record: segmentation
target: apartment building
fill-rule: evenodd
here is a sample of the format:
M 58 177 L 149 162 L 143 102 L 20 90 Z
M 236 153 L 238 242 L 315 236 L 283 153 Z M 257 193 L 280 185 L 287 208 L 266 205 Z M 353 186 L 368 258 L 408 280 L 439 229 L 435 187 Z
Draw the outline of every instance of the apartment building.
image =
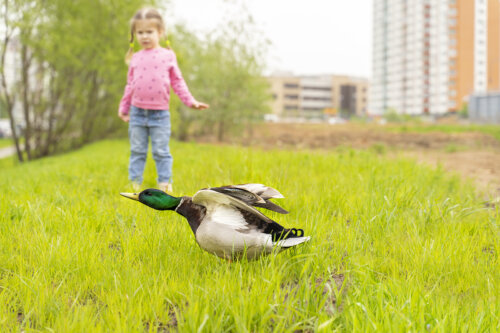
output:
M 373 55 L 372 78 L 368 111 L 372 114 L 382 114 L 388 110 L 394 110 L 399 113 L 408 114 L 441 114 L 460 110 L 470 94 L 495 90 L 500 90 L 500 0 L 373 0 Z
M 362 115 L 366 114 L 368 91 L 368 80 L 363 78 L 359 78 L 347 76 L 331 75 L 295 76 L 290 73 L 276 73 L 268 77 L 273 98 L 271 106 L 273 114 L 281 116 L 296 116 L 310 118 L 320 118 L 329 115 L 338 115 L 342 114 L 343 116 Z

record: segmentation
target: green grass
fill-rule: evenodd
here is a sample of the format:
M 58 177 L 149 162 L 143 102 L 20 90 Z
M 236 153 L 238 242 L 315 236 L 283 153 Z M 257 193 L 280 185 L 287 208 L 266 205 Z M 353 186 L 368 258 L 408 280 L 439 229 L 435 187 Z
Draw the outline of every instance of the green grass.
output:
M 473 132 L 486 134 L 490 135 L 499 141 L 500 141 L 500 125 L 481 125 L 473 124 L 469 125 L 451 124 L 420 124 L 416 123 L 414 124 L 390 125 L 385 127 L 389 131 L 393 131 L 403 133 L 427 133 L 431 132 L 452 133 L 468 133 Z
M 15 145 L 14 144 L 12 140 L 13 139 L 5 138 L 0 138 L 0 149 L 3 148 L 11 146 Z
M 444 147 L 444 151 L 447 153 L 453 153 L 457 152 L 466 151 L 468 150 L 468 147 L 461 145 L 459 145 L 452 143 L 450 144 L 449 144 Z
M 200 188 L 234 183 L 259 182 L 278 188 L 287 198 L 278 200 L 290 215 L 269 214 L 285 227 L 302 227 L 313 240 L 304 246 L 254 261 L 229 263 L 201 250 L 197 245 L 186 220 L 171 212 L 160 212 L 118 196 L 119 191 L 130 190 L 127 180 L 127 141 L 105 141 L 68 154 L 15 166 L 12 158 L 0 162 L 0 331 L 111 332 L 153 332 L 174 329 L 184 332 L 407 331 L 451 332 L 456 331 L 500 331 L 500 290 L 498 209 L 486 209 L 476 197 L 472 186 L 439 170 L 433 170 L 403 159 L 389 159 L 375 151 L 338 150 L 334 152 L 311 152 L 263 151 L 249 148 L 173 143 L 176 195 L 192 195 Z M 150 157 L 146 170 L 146 185 L 154 186 L 154 166 Z M 341 289 L 335 289 L 334 277 Z

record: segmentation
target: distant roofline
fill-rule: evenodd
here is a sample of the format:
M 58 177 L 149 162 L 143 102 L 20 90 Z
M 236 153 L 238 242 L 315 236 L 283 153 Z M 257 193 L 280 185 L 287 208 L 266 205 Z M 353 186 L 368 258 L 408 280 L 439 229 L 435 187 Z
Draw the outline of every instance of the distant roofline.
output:
M 343 78 L 348 79 L 354 81 L 358 80 L 361 81 L 370 81 L 370 78 L 366 77 L 358 76 L 343 74 L 304 74 L 296 75 L 291 72 L 282 71 L 278 71 L 264 76 L 271 78 L 299 78 L 303 79 L 310 78 Z

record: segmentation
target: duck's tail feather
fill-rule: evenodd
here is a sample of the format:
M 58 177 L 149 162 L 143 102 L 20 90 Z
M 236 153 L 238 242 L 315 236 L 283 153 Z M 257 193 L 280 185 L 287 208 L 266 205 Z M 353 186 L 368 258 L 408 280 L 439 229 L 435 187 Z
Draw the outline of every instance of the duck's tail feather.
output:
M 296 237 L 284 239 L 277 242 L 276 245 L 282 248 L 289 248 L 298 245 L 302 243 L 308 242 L 310 240 L 310 236 L 305 236 L 307 237 Z

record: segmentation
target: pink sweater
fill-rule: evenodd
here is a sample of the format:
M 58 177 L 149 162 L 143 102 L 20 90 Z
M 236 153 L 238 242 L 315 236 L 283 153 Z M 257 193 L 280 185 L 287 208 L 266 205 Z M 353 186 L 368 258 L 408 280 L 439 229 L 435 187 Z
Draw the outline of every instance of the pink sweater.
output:
M 144 49 L 134 54 L 131 60 L 129 67 L 126 87 L 119 108 L 120 113 L 124 114 L 128 114 L 131 105 L 144 109 L 161 110 L 168 110 L 170 97 L 170 85 L 185 105 L 192 106 L 195 100 L 191 94 L 182 76 L 182 74 L 178 66 L 175 53 L 171 50 L 163 48 L 157 48 L 155 49 Z

